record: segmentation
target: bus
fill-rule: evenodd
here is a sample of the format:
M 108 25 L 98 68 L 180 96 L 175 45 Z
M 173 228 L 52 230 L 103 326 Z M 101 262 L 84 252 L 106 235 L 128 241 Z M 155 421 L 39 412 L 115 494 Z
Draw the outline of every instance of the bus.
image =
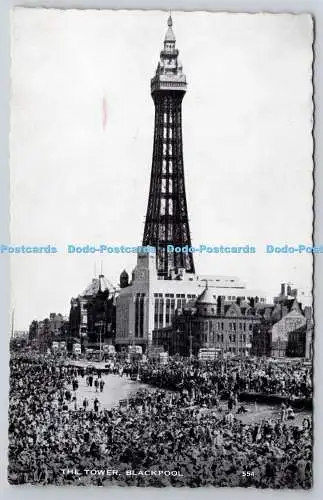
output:
M 221 351 L 220 349 L 212 348 L 202 348 L 199 350 L 198 357 L 199 361 L 212 361 L 218 358 L 219 354 Z
M 138 354 L 142 355 L 142 346 L 136 345 L 131 345 L 133 346 L 128 346 L 128 354 Z
M 106 355 L 115 355 L 116 351 L 115 350 L 115 346 L 110 344 L 106 344 L 104 345 L 103 346 L 103 353 Z
M 82 354 L 81 353 L 81 344 L 79 343 L 74 343 L 73 346 L 73 354 L 78 355 Z

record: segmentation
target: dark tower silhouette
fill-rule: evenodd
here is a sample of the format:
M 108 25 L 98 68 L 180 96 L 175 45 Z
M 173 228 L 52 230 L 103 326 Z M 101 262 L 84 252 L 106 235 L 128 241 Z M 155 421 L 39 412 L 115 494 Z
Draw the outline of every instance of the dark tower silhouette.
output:
M 124 288 L 129 286 L 129 276 L 125 269 L 124 269 L 120 275 L 120 288 Z
M 156 264 L 159 277 L 170 280 L 170 270 L 175 269 L 184 269 L 189 273 L 195 273 L 192 253 L 182 253 L 167 252 L 167 244 L 182 247 L 191 244 L 185 188 L 183 160 L 182 131 L 182 101 L 186 91 L 186 78 L 182 71 L 182 66 L 178 59 L 178 51 L 175 47 L 175 38 L 172 28 L 172 20 L 171 15 L 168 20 L 168 27 L 155 76 L 151 81 L 151 93 L 155 107 L 155 121 L 153 153 L 150 188 L 143 240 L 143 245 L 150 245 L 156 247 Z

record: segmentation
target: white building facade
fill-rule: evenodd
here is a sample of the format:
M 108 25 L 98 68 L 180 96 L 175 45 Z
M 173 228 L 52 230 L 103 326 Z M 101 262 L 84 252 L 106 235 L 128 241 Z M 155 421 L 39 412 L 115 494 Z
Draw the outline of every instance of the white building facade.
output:
M 247 289 L 244 283 L 240 282 L 238 278 L 229 276 L 198 276 L 181 269 L 179 272 L 174 271 L 172 279 L 167 280 L 158 278 L 156 267 L 156 254 L 152 252 L 138 253 L 137 264 L 132 275 L 132 280 L 129 286 L 121 289 L 116 301 L 116 345 L 120 347 L 131 345 L 142 345 L 145 349 L 152 345 L 152 331 L 171 325 L 176 309 L 183 307 L 189 302 L 197 297 L 205 289 L 206 281 L 216 300 L 220 295 L 227 301 L 235 302 L 239 297 L 244 301 L 251 297 L 258 297 L 259 302 L 266 303 L 266 297 L 262 292 Z

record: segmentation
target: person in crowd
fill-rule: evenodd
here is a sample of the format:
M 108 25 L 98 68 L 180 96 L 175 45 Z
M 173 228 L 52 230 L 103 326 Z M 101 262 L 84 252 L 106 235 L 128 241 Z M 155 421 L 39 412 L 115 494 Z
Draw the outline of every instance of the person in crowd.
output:
M 247 383 L 252 390 L 263 390 L 270 394 L 279 394 L 282 386 L 275 382 L 275 377 L 284 379 L 286 395 L 295 394 L 299 397 L 310 397 L 312 390 L 309 371 L 300 364 L 295 371 L 294 379 L 291 367 L 277 367 L 255 361 L 241 366 L 234 372 L 234 366 L 199 366 L 193 362 L 186 364 L 185 360 L 171 361 L 168 367 L 149 364 L 140 370 L 141 380 L 150 385 L 150 389 L 141 389 L 127 401 L 108 410 L 100 403 L 98 394 L 91 408 L 84 397 L 81 407 L 72 408 L 70 387 L 75 376 L 73 367 L 59 365 L 49 357 L 15 354 L 10 361 L 9 450 L 8 480 L 12 484 L 63 485 L 70 484 L 103 486 L 109 484 L 141 486 L 254 486 L 260 488 L 310 488 L 312 484 L 312 421 L 307 417 L 299 427 L 292 421 L 277 418 L 245 423 L 238 416 L 233 402 L 231 410 L 217 411 L 215 402 L 244 391 Z M 61 469 L 116 469 L 121 472 L 118 477 L 62 474 Z M 180 476 L 158 477 L 154 476 L 134 477 L 123 474 L 125 470 L 154 470 L 177 470 Z M 117 372 L 127 376 L 138 373 L 139 365 L 118 362 Z M 244 476 L 242 471 L 251 470 L 254 475 Z

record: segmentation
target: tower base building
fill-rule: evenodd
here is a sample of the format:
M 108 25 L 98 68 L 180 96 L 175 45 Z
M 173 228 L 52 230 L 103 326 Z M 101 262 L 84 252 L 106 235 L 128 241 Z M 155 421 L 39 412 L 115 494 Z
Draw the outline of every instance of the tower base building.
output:
M 197 298 L 203 291 L 207 283 L 214 300 L 222 296 L 224 301 L 235 303 L 237 299 L 246 300 L 250 297 L 255 297 L 259 303 L 266 303 L 266 297 L 264 293 L 258 290 L 249 290 L 237 277 L 228 276 L 209 275 L 205 276 L 188 273 L 183 269 L 173 270 L 172 279 L 166 280 L 160 278 L 156 269 L 156 253 L 139 253 L 137 260 L 137 264 L 132 274 L 132 279 L 128 286 L 122 288 L 116 300 L 116 345 L 119 349 L 131 345 L 141 345 L 144 351 L 152 345 L 153 331 L 171 326 L 175 315 L 175 311 L 182 308 L 191 301 Z

